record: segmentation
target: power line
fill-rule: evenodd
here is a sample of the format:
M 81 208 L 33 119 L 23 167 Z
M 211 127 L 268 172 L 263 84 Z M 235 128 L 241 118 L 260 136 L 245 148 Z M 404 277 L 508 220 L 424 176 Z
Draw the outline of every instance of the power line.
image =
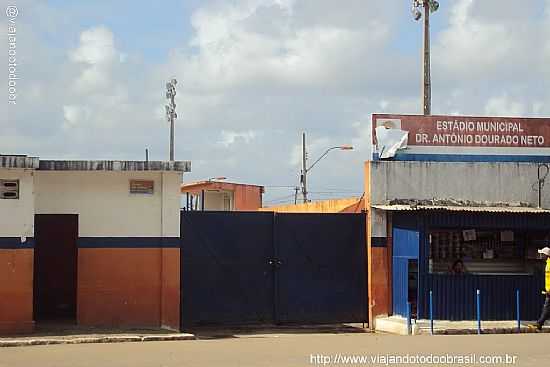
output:
M 264 185 L 265 188 L 291 188 L 293 189 L 297 186 L 295 185 Z
M 357 191 L 309 191 L 309 193 L 324 194 L 361 194 L 361 192 Z
M 265 201 L 267 202 L 265 203 L 274 203 L 282 201 L 289 200 L 294 198 L 294 194 L 290 194 L 292 195 L 283 196 L 285 197 L 280 197 Z
M 356 189 L 332 187 L 333 188 L 322 187 L 318 187 L 315 189 L 323 191 L 328 191 L 347 192 L 358 192 L 358 190 Z

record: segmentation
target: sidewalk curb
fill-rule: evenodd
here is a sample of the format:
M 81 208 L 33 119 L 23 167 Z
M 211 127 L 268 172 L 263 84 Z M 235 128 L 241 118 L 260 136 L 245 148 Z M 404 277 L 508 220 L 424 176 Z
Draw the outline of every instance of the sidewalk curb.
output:
M 501 328 L 481 329 L 481 335 L 500 334 L 517 334 L 540 333 L 550 333 L 550 329 L 544 329 L 541 331 L 533 330 L 525 327 L 521 327 L 520 331 L 518 332 L 517 328 Z M 470 335 L 477 334 L 477 329 L 446 329 L 442 330 L 434 330 L 434 335 Z M 429 330 L 422 330 L 422 334 L 430 334 Z
M 140 342 L 161 341 L 170 341 L 193 340 L 197 338 L 192 334 L 170 334 L 168 335 L 136 335 L 114 336 L 87 336 L 62 338 L 42 337 L 34 339 L 22 339 L 0 340 L 0 348 L 5 347 L 17 347 L 28 346 L 47 345 L 70 344 L 104 343 Z

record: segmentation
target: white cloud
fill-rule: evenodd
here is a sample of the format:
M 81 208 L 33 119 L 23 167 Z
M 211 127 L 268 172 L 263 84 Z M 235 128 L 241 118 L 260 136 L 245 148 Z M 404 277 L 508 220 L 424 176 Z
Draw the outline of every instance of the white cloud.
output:
M 64 125 L 65 128 L 69 128 L 74 127 L 86 121 L 90 116 L 90 112 L 88 108 L 78 106 L 74 105 L 67 105 L 63 107 L 63 112 L 65 124 Z
M 485 107 L 485 114 L 491 116 L 503 116 L 520 117 L 526 115 L 526 109 L 525 105 L 519 102 L 512 100 L 508 95 L 504 94 L 504 95 L 497 97 L 493 97 L 489 99 Z
M 111 64 L 116 57 L 117 52 L 114 45 L 114 38 L 112 32 L 104 26 L 99 26 L 88 29 L 82 32 L 80 36 L 80 43 L 78 48 L 70 52 L 70 57 L 73 61 L 91 65 L 102 64 Z
M 456 0 L 450 4 L 449 26 L 437 35 L 433 53 L 433 63 L 436 68 L 440 68 L 449 75 L 448 79 L 465 78 L 469 79 L 478 78 L 492 80 L 493 77 L 502 78 L 503 73 L 516 73 L 526 67 L 526 62 L 530 64 L 537 64 L 540 53 L 538 45 L 540 38 L 539 33 L 543 24 L 539 15 L 539 20 L 532 19 L 537 15 L 538 8 L 537 1 L 523 2 L 521 7 L 517 7 L 517 0 L 486 0 L 482 1 L 466 0 Z M 525 60 L 527 55 L 535 60 Z
M 352 12 L 363 2 L 351 1 L 346 8 L 323 1 L 318 1 L 319 8 L 307 8 L 300 3 L 263 0 L 243 1 L 214 6 L 207 5 L 192 16 L 192 24 L 196 32 L 190 46 L 198 51 L 191 54 L 184 52 L 176 52 L 168 66 L 189 83 L 191 88 L 206 91 L 216 91 L 231 88 L 272 88 L 283 85 L 287 87 L 307 87 L 355 85 L 376 74 L 358 60 L 366 61 L 368 53 L 374 53 L 389 38 L 390 22 L 384 22 L 380 20 L 387 11 L 383 7 L 373 6 L 382 13 L 376 18 Z M 328 11 L 323 22 L 319 22 L 311 15 L 324 10 Z M 334 20 L 331 12 L 338 15 Z M 344 22 L 339 18 L 347 19 L 348 23 Z M 376 63 L 373 58 L 370 63 Z
M 76 91 L 83 93 L 88 93 L 109 88 L 112 81 L 112 69 L 118 63 L 124 63 L 126 56 L 118 52 L 115 46 L 113 33 L 109 29 L 104 26 L 98 26 L 86 30 L 81 33 L 79 46 L 74 50 L 69 53 L 69 59 L 75 63 L 84 65 L 83 69 L 74 84 Z
M 222 130 L 221 135 L 221 139 L 219 143 L 226 148 L 238 142 L 243 142 L 247 144 L 251 142 L 257 136 L 256 132 L 252 131 L 239 132 Z
M 545 15 L 543 22 L 542 38 L 545 40 L 545 44 L 544 51 L 545 51 L 543 61 L 542 59 L 541 65 L 543 65 L 543 71 L 546 72 L 546 75 L 550 75 L 550 69 L 547 67 L 550 62 L 550 0 L 546 0 Z

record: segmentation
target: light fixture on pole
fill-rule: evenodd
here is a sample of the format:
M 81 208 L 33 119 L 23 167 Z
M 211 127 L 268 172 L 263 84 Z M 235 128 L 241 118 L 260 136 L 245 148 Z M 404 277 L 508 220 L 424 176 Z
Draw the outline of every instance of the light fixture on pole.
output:
M 353 146 L 349 145 L 344 145 L 331 147 L 326 150 L 311 166 L 307 167 L 306 136 L 303 132 L 302 141 L 302 168 L 301 172 L 300 181 L 302 188 L 303 203 L 308 203 L 307 193 L 308 195 L 307 186 L 307 175 L 312 168 L 332 150 L 354 150 Z
M 166 112 L 166 117 L 170 125 L 170 161 L 175 161 L 174 154 L 174 121 L 177 117 L 175 100 L 174 99 L 176 95 L 176 89 L 177 79 L 171 79 L 166 85 L 166 97 L 170 102 L 165 106 Z
M 435 0 L 412 0 L 412 11 L 414 20 L 419 21 L 424 14 L 423 43 L 423 103 L 423 115 L 431 115 L 431 84 L 430 61 L 430 35 L 429 24 L 430 14 L 438 10 L 439 6 L 439 2 Z
M 210 178 L 209 177 L 208 182 L 217 181 L 225 180 L 228 178 L 221 176 L 223 177 L 216 177 Z

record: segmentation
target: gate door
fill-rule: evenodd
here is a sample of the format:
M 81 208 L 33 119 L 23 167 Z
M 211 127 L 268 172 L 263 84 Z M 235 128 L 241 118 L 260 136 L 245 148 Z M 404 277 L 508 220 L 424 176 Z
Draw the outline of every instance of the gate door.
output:
M 366 243 L 365 239 L 366 214 L 282 214 L 275 214 L 275 239 L 278 263 L 276 274 L 276 312 L 277 322 L 286 323 L 321 323 L 364 322 L 368 320 L 367 299 Z
M 393 285 L 392 289 L 393 309 L 393 314 L 406 317 L 407 313 L 408 303 L 416 300 L 416 285 L 411 288 L 410 276 L 412 275 L 409 268 L 411 264 L 418 260 L 419 246 L 419 232 L 415 230 L 406 229 L 394 227 L 393 232 L 393 250 L 392 273 Z
M 273 323 L 273 274 L 271 260 L 273 256 L 273 214 L 257 212 L 198 212 L 182 212 L 181 220 L 182 248 L 181 246 L 182 325 L 220 325 L 266 323 Z

